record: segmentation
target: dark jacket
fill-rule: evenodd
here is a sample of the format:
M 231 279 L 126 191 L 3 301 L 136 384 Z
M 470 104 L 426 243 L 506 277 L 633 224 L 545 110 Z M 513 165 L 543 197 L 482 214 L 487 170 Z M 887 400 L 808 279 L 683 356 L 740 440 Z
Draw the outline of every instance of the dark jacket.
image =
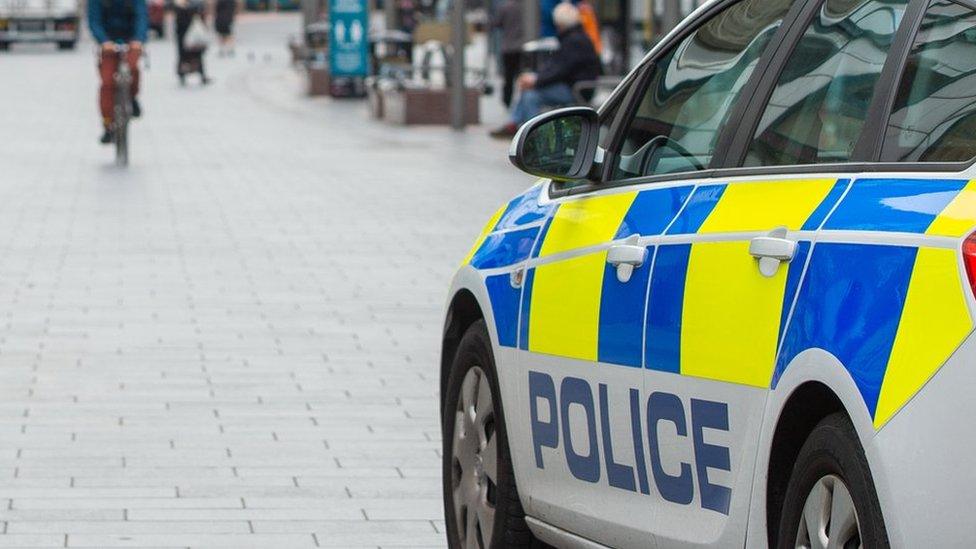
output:
M 576 26 L 558 34 L 560 46 L 549 62 L 544 64 L 537 74 L 536 87 L 541 87 L 557 83 L 564 83 L 571 86 L 580 81 L 596 79 L 601 73 L 601 63 L 592 43 L 580 25 Z
M 231 28 L 236 12 L 237 4 L 237 0 L 217 0 L 215 6 L 214 24 L 218 33 L 226 35 L 230 34 Z
M 147 38 L 148 24 L 148 17 L 146 0 L 88 0 L 88 23 L 94 39 L 99 43 L 110 41 L 121 43 L 132 41 L 145 42 Z
M 175 5 L 173 10 L 175 15 L 174 20 L 176 36 L 178 37 L 178 43 L 181 44 L 183 36 L 187 33 L 190 26 L 194 18 L 198 16 L 205 22 L 204 17 L 204 7 L 202 3 L 196 0 L 190 0 L 182 6 Z
M 501 31 L 501 51 L 504 53 L 519 53 L 524 42 L 523 23 L 523 9 L 520 0 L 505 0 L 498 10 L 492 22 L 492 27 Z

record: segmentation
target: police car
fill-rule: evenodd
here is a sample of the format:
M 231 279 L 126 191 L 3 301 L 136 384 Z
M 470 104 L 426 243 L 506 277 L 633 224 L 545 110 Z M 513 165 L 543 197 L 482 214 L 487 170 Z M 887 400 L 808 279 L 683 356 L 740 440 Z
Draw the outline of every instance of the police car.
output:
M 698 10 L 648 55 L 598 111 L 579 106 L 545 113 L 519 129 L 510 153 L 513 164 L 542 180 L 495 212 L 453 280 L 446 316 L 441 369 L 445 511 L 449 543 L 458 547 L 519 547 L 537 543 L 582 547 L 948 547 L 972 545 L 976 400 L 976 340 L 973 336 L 976 274 L 976 4 L 969 0 L 714 0 Z

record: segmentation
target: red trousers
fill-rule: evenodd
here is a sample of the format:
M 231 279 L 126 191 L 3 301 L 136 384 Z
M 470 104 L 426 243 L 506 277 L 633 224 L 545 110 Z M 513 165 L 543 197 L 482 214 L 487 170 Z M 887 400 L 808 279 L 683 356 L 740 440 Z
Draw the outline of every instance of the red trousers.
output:
M 113 114 L 115 88 L 114 77 L 119 57 L 115 52 L 103 51 L 98 66 L 101 81 L 99 97 L 99 104 L 103 122 L 107 125 L 112 122 Z M 141 52 L 135 48 L 130 48 L 126 55 L 126 61 L 132 74 L 131 97 L 136 97 L 139 89 L 139 77 L 138 62 Z

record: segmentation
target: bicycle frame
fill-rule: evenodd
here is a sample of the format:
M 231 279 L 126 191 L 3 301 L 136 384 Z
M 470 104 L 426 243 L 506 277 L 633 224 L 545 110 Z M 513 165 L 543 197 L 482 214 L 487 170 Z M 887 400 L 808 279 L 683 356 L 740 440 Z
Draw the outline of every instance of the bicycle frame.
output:
M 115 164 L 123 167 L 128 165 L 128 125 L 132 116 L 132 106 L 131 87 L 133 76 L 126 59 L 131 49 L 126 45 L 122 44 L 116 46 L 115 51 L 111 53 L 116 56 L 116 67 L 113 76 L 114 94 L 112 124 L 111 128 L 116 149 Z

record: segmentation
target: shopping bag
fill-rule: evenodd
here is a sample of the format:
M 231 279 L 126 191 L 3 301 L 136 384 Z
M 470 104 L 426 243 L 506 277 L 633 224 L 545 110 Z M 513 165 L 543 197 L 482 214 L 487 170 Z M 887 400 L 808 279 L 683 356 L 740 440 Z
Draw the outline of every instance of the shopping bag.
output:
M 184 37 L 184 41 L 183 45 L 185 49 L 201 51 L 207 48 L 210 42 L 210 32 L 199 17 L 195 17 L 192 21 Z

